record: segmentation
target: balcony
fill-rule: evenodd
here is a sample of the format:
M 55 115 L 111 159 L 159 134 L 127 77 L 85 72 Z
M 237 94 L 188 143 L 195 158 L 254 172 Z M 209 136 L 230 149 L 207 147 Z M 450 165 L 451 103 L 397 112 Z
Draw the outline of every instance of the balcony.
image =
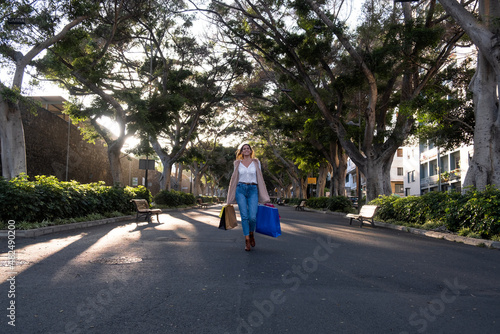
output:
M 461 171 L 460 169 L 456 169 L 449 172 L 444 172 L 440 174 L 441 182 L 445 183 L 449 182 L 456 181 L 460 180 L 461 176 Z
M 454 181 L 462 179 L 461 178 L 461 169 L 455 169 L 450 172 L 450 181 Z
M 420 180 L 420 184 L 421 188 L 432 187 L 438 185 L 439 181 L 439 179 L 438 175 L 434 175 L 427 177 L 423 178 Z

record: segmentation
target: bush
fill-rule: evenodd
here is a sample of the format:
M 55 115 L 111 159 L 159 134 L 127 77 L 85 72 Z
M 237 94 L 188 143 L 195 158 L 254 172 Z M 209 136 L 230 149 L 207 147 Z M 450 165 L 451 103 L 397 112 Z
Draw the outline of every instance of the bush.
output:
M 285 199 L 285 202 L 286 204 L 295 206 L 300 204 L 302 200 L 306 200 L 308 199 L 296 198 L 292 198 L 288 199 Z
M 196 200 L 193 194 L 190 194 L 179 191 L 171 190 L 172 191 L 165 190 L 161 190 L 154 198 L 154 202 L 159 205 L 170 207 L 176 207 L 180 206 L 193 205 Z
M 327 208 L 328 206 L 328 197 L 314 197 L 307 200 L 306 205 L 311 208 L 320 209 Z
M 133 198 L 144 198 L 151 201 L 150 191 L 141 186 L 136 188 L 128 187 L 123 188 L 105 186 L 103 182 L 81 184 L 75 181 L 65 182 L 58 181 L 55 176 L 36 176 L 34 181 L 30 181 L 26 175 L 22 175 L 9 181 L 1 178 L 0 183 L 0 221 L 5 223 L 9 220 L 31 222 L 54 221 L 58 219 L 66 219 L 86 216 L 92 214 L 99 214 L 104 215 L 116 211 L 127 213 L 134 211 L 133 204 L 129 201 Z
M 379 206 L 376 216 L 383 221 L 396 220 L 396 216 L 397 217 L 394 205 L 396 201 L 400 197 L 394 196 L 380 196 L 376 199 L 369 202 L 371 204 Z
M 484 191 L 480 192 L 474 189 L 470 189 L 463 195 L 457 192 L 431 192 L 419 197 L 412 196 L 401 198 L 394 196 L 381 196 L 369 203 L 378 205 L 377 218 L 386 221 L 401 221 L 419 226 L 430 225 L 445 225 L 448 230 L 470 236 L 476 237 L 480 235 L 484 238 L 492 238 L 500 234 L 500 190 L 490 186 Z
M 335 197 L 328 198 L 328 203 L 327 208 L 331 211 L 350 212 L 352 208 L 352 203 L 349 199 L 348 197 L 342 196 L 333 196 Z
M 401 198 L 394 196 L 393 208 L 395 216 L 394 219 L 422 225 L 429 221 L 435 221 L 444 220 L 446 204 L 448 199 L 448 194 L 443 192 L 430 192 L 419 197 L 411 196 Z
M 464 195 L 456 197 L 450 200 L 447 210 L 446 221 L 448 229 L 452 231 L 457 231 L 463 228 L 468 228 L 473 232 L 478 233 L 485 237 L 489 238 L 500 233 L 500 190 L 489 185 L 484 191 L 480 192 L 474 189 L 469 189 Z

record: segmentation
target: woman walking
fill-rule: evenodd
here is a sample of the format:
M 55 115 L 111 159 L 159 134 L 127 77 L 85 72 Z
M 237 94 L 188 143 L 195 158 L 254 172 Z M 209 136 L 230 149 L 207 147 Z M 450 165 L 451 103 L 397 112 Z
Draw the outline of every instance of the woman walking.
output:
M 234 162 L 234 171 L 230 181 L 227 202 L 229 204 L 238 204 L 245 241 L 245 250 L 250 251 L 251 247 L 255 247 L 255 238 L 254 234 L 256 226 L 256 219 L 258 207 L 258 203 L 268 203 L 270 200 L 264 181 L 261 169 L 260 161 L 254 157 L 254 152 L 249 144 L 243 144 L 236 154 L 236 159 Z

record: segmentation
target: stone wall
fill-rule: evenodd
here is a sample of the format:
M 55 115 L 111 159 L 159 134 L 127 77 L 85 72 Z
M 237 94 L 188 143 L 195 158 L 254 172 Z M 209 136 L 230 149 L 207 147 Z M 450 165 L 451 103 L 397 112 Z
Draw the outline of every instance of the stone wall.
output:
M 72 124 L 68 127 L 68 121 L 45 109 L 39 108 L 36 115 L 27 111 L 22 112 L 26 144 L 27 166 L 27 172 L 30 177 L 37 175 L 55 175 L 60 181 L 73 180 L 84 183 L 103 181 L 108 185 L 113 185 L 107 154 L 107 149 L 103 141 L 96 141 L 96 145 L 85 141 L 78 128 Z M 145 170 L 139 170 L 139 160 L 134 157 L 123 154 L 121 162 L 122 176 L 121 185 L 133 185 L 132 179 L 136 178 L 141 186 L 145 174 Z M 149 187 L 153 194 L 157 193 L 159 188 L 159 173 L 155 171 L 149 171 L 148 178 Z M 68 155 L 68 133 L 69 131 L 69 158 Z

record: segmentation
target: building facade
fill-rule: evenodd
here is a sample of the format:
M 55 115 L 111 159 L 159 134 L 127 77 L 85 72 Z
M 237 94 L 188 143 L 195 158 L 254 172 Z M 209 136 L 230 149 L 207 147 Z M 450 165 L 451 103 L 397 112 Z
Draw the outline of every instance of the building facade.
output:
M 421 195 L 431 191 L 445 191 L 452 190 L 461 191 L 465 176 L 469 166 L 469 161 L 473 154 L 473 146 L 462 146 L 450 151 L 445 151 L 436 146 L 431 142 L 424 142 L 417 146 L 404 148 L 406 158 L 404 163 L 405 169 L 405 174 L 404 187 L 406 196 L 413 195 Z
M 391 166 L 390 175 L 391 189 L 392 193 L 400 196 L 404 196 L 404 165 L 405 161 L 404 156 L 404 148 L 399 148 L 395 155 Z M 360 178 L 361 190 L 362 197 L 366 196 L 366 179 L 362 173 L 358 176 L 358 170 L 354 162 L 349 157 L 347 163 L 345 186 L 345 196 L 352 197 L 358 197 L 358 188 L 357 190 L 358 177 Z

